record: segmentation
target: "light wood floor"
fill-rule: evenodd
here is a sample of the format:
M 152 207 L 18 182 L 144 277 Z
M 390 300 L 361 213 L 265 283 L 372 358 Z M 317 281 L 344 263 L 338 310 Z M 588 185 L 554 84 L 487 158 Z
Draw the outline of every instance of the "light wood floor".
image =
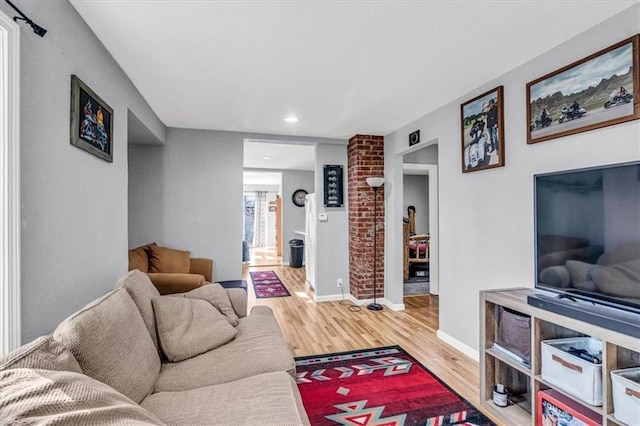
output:
M 306 289 L 304 268 L 277 267 L 245 267 L 244 274 L 249 286 L 249 308 L 258 305 L 271 306 L 284 333 L 296 356 L 301 356 L 393 345 L 399 345 L 470 402 L 479 408 L 479 364 L 440 340 L 436 336 L 438 325 L 438 296 L 412 296 L 404 298 L 405 311 L 394 311 L 387 309 L 372 312 L 364 307 L 359 312 L 353 312 L 347 307 L 352 303 L 330 302 L 314 303 L 312 290 Z M 248 271 L 274 270 L 292 295 L 291 297 L 255 299 Z M 461 317 L 462 322 L 474 320 Z
M 249 267 L 258 266 L 275 266 L 282 265 L 282 256 L 277 256 L 276 249 L 274 248 L 249 248 L 250 256 Z

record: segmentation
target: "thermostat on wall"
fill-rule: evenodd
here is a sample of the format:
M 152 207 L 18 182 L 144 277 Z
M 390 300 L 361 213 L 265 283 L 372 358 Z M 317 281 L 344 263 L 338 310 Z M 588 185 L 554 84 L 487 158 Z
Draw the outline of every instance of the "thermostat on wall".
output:
M 327 213 L 319 213 L 318 218 L 318 219 L 320 222 L 324 222 L 328 221 L 328 217 Z

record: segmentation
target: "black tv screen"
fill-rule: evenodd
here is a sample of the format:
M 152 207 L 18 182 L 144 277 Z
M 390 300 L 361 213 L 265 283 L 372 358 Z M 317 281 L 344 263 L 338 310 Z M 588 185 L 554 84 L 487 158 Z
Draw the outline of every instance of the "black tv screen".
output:
M 640 313 L 640 162 L 629 163 L 535 175 L 534 180 L 535 188 L 536 288 Z

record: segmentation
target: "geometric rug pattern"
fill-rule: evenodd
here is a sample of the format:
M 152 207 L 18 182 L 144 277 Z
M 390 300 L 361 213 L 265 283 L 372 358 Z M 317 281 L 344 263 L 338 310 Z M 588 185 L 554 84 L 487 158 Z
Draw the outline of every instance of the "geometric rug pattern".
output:
M 250 272 L 251 280 L 256 294 L 256 298 L 262 298 L 283 297 L 290 296 L 290 294 L 274 271 L 260 271 L 256 272 Z
M 460 396 L 399 346 L 388 347 L 296 358 L 297 382 L 304 405 L 312 425 L 389 426 L 413 425 L 432 426 L 457 425 L 495 425 L 470 403 Z

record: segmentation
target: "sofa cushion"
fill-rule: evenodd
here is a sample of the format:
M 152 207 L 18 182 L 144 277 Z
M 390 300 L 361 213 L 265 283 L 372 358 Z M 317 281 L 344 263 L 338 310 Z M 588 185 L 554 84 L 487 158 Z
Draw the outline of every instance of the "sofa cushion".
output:
M 0 370 L 4 370 L 12 368 L 31 368 L 61 371 L 67 371 L 81 373 L 82 371 L 77 361 L 69 350 L 61 343 L 55 340 L 51 335 L 47 335 L 38 338 L 29 343 L 18 348 L 1 358 L 0 359 Z
M 189 298 L 205 300 L 215 307 L 228 321 L 233 327 L 237 326 L 239 318 L 232 305 L 228 294 L 224 288 L 218 283 L 211 283 L 195 289 L 183 294 L 185 298 Z
M 175 362 L 184 360 L 218 347 L 228 342 L 234 338 L 237 332 L 226 320 L 224 316 L 209 303 L 204 300 L 173 297 L 158 297 L 152 300 L 156 319 L 159 341 L 163 351 L 169 360 Z
M 118 280 L 114 289 L 125 288 L 135 303 L 141 315 L 148 332 L 157 349 L 159 348 L 158 343 L 155 319 L 151 299 L 161 296 L 160 294 L 149 278 L 148 275 L 139 271 L 133 270 Z
M 589 239 L 557 235 L 539 235 L 537 239 L 537 246 L 540 254 L 544 254 L 586 247 L 589 243 Z
M 68 347 L 79 363 L 83 373 L 112 387 L 138 403 L 152 391 L 160 370 L 160 359 L 136 305 L 125 289 L 120 288 L 91 303 L 61 323 L 54 331 L 53 337 Z
M 189 426 L 197 424 L 228 425 L 308 425 L 309 421 L 302 404 L 299 391 L 292 377 L 282 372 L 272 372 L 214 386 L 178 392 L 163 392 L 150 395 L 140 405 L 168 424 Z
M 128 251 L 128 270 L 139 270 L 146 273 L 149 269 L 149 262 L 147 253 L 146 246 L 143 246 L 132 249 Z
M 592 281 L 590 273 L 597 265 L 587 263 L 573 260 L 568 260 L 566 265 L 570 272 L 572 285 L 574 288 L 586 291 L 596 291 L 596 284 Z
M 539 277 L 539 281 L 544 284 L 559 288 L 566 288 L 571 286 L 571 278 L 569 270 L 566 266 L 562 265 L 552 266 L 546 268 L 541 271 Z
M 190 273 L 190 252 L 154 245 L 149 245 L 149 272 L 154 273 Z
M 638 278 L 640 275 L 640 259 L 636 259 L 627 262 L 617 263 L 610 266 L 599 266 L 591 271 L 592 278 L 599 291 L 604 294 L 619 297 L 640 299 L 640 287 L 638 284 Z
M 157 417 L 105 384 L 79 373 L 36 369 L 17 368 L 0 372 L 0 417 L 2 424 L 42 424 L 119 425 L 127 424 L 146 425 L 158 425 L 163 424 Z
M 178 363 L 164 363 L 156 386 L 156 391 L 179 391 L 228 382 L 263 373 L 278 371 L 283 371 L 295 376 L 295 363 L 289 347 L 271 310 L 267 307 L 263 307 L 261 314 L 254 314 L 253 309 L 251 315 L 239 320 L 236 338 L 228 343 L 215 349 Z

